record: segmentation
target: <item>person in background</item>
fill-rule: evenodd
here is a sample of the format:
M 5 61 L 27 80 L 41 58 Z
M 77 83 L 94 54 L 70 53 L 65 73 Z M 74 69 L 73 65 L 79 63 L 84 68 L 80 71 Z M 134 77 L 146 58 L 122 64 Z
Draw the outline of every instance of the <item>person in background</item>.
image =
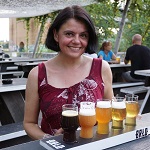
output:
M 127 49 L 124 61 L 125 64 L 128 64 L 130 60 L 131 64 L 131 71 L 124 72 L 122 75 L 122 77 L 126 82 L 130 82 L 143 81 L 145 80 L 145 77 L 143 76 L 138 75 L 134 74 L 135 69 L 136 70 L 139 70 L 150 69 L 150 49 L 147 47 L 142 45 L 142 36 L 139 34 L 135 34 L 132 38 L 132 43 L 133 45 Z
M 98 54 L 98 58 L 102 58 L 103 60 L 110 61 L 116 61 L 116 56 L 112 51 L 112 43 L 109 41 L 104 41 L 102 44 L 102 45 Z
M 45 43 L 47 48 L 57 52 L 59 54 L 45 62 L 41 63 L 30 71 L 28 78 L 26 87 L 25 102 L 24 128 L 28 135 L 33 139 L 41 139 L 46 137 L 55 135 L 62 134 L 61 121 L 62 105 L 67 104 L 75 104 L 79 106 L 80 102 L 84 101 L 88 101 L 95 102 L 99 99 L 112 99 L 113 95 L 112 84 L 112 77 L 111 70 L 109 64 L 105 61 L 101 59 L 97 58 L 93 58 L 83 55 L 85 53 L 89 53 L 97 48 L 97 43 L 98 43 L 94 25 L 88 13 L 81 7 L 74 5 L 76 6 L 67 7 L 60 12 L 51 25 L 48 31 L 47 37 Z M 38 125 L 38 118 L 40 109 L 42 113 L 42 117 L 41 126 Z
M 20 42 L 19 47 L 18 51 L 19 49 L 19 52 L 23 52 L 24 50 L 24 42 Z
M 0 61 L 4 60 L 3 59 L 3 49 L 1 44 L 0 46 Z
M 2 45 L 0 45 L 0 52 L 4 51 L 3 50 Z

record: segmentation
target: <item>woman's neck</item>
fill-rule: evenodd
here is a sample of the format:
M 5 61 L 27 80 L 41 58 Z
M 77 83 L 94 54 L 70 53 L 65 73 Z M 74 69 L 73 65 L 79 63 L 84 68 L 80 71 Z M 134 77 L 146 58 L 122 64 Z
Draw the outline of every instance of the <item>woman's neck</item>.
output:
M 59 66 L 64 68 L 65 69 L 70 69 L 71 68 L 76 70 L 76 69 L 80 68 L 81 64 L 82 65 L 84 61 L 84 57 L 82 54 L 80 57 L 76 58 L 67 57 L 61 54 L 58 54 L 55 58 L 55 60 L 58 64 Z
M 104 53 L 107 55 L 109 51 L 108 50 L 104 50 Z

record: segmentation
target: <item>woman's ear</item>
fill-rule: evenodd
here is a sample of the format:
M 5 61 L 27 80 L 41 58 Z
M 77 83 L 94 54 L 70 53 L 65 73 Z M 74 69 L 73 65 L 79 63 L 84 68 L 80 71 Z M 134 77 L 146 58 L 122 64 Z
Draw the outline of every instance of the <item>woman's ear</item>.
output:
M 58 42 L 58 34 L 55 28 L 53 31 L 55 41 Z

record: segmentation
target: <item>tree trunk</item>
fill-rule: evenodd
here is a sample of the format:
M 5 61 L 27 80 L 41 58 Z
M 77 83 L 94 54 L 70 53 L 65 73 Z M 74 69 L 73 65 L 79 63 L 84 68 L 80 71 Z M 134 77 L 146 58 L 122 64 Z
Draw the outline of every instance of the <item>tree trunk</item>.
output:
M 35 44 L 33 53 L 32 58 L 35 58 L 35 54 L 36 54 L 39 43 L 39 41 L 42 29 L 42 23 L 41 25 L 37 36 L 36 43 Z
M 126 4 L 123 11 L 122 18 L 120 24 L 119 30 L 117 36 L 114 49 L 114 53 L 117 54 L 118 50 L 119 50 L 120 44 L 121 39 L 123 30 L 124 29 L 125 21 L 127 13 L 130 3 L 131 0 L 127 0 L 126 3 Z

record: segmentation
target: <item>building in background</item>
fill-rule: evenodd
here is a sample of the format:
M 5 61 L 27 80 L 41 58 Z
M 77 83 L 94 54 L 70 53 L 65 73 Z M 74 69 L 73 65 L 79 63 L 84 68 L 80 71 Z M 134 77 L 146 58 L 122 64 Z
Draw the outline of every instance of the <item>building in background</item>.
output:
M 18 47 L 20 42 L 23 41 L 27 46 L 27 34 L 26 25 L 24 21 L 20 20 L 18 22 L 16 18 L 10 18 L 9 21 L 9 50 L 12 51 L 16 51 Z M 38 28 L 34 21 L 34 19 L 31 19 L 30 22 L 29 32 L 28 41 L 28 45 L 33 45 L 35 44 L 38 33 Z

